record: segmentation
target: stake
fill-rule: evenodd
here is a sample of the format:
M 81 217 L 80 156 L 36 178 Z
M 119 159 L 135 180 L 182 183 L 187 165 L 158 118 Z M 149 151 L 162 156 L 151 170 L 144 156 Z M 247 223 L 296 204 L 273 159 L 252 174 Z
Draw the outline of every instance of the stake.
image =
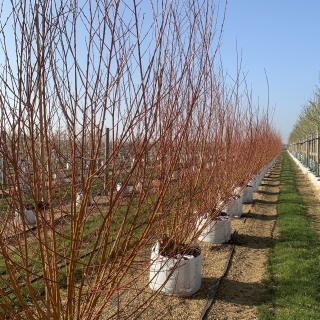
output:
M 109 152 L 109 128 L 106 128 L 106 139 L 105 144 L 106 142 L 105 153 L 105 161 L 106 165 L 105 182 L 105 194 L 107 197 L 108 193 L 108 186 L 109 174 L 108 170 L 109 164 L 108 166 Z
M 40 168 L 41 166 L 40 175 L 40 193 L 41 199 L 45 204 L 46 200 L 45 179 L 45 172 L 44 174 L 45 166 L 45 160 L 44 137 L 44 127 L 43 123 L 44 121 L 43 117 L 44 111 L 43 100 L 42 75 L 43 77 L 42 68 L 45 67 L 41 65 L 41 50 L 40 39 L 38 9 L 38 4 L 35 4 L 35 20 L 36 28 L 37 50 L 38 76 L 38 83 L 39 107 L 39 125 L 40 133 L 39 131 L 40 139 Z M 44 222 L 43 225 L 44 243 L 46 247 L 45 254 L 46 260 L 45 262 L 46 266 L 45 268 L 47 273 L 46 277 L 52 280 L 51 271 L 51 261 L 49 251 L 49 240 L 47 228 L 46 223 L 46 209 L 44 206 L 43 215 Z M 45 298 L 49 306 L 50 300 L 50 295 L 48 292 L 48 285 L 45 291 Z M 48 168 L 48 172 L 52 168 Z
M 6 188 L 6 162 L 4 156 L 2 158 L 3 169 L 2 167 L 2 185 L 4 191 Z M 6 145 L 6 131 L 4 130 L 1 131 L 1 136 L 2 144 L 5 145 Z
M 38 84 L 39 106 L 39 125 L 40 133 L 39 131 L 40 137 L 40 160 L 42 169 L 41 172 L 41 200 L 45 201 L 45 196 L 44 175 L 45 162 L 44 157 L 44 145 L 43 124 L 43 111 L 42 86 L 42 82 L 41 80 L 42 76 L 40 58 L 41 51 L 40 46 L 39 24 L 38 15 L 38 4 L 35 5 L 36 15 L 36 28 L 37 46 L 38 68 Z

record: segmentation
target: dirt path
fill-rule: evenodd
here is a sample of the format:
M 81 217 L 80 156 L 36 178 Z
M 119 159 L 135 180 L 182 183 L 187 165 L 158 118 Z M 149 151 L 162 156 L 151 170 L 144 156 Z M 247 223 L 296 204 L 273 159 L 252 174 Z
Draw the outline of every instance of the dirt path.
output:
M 230 266 L 226 275 L 221 282 L 220 286 L 212 306 L 208 311 L 205 319 L 215 319 L 219 320 L 242 319 L 247 320 L 256 319 L 256 304 L 257 300 L 265 290 L 264 286 L 261 282 L 265 272 L 266 251 L 270 242 L 274 236 L 274 231 L 277 212 L 276 208 L 278 195 L 280 187 L 278 179 L 281 169 L 279 159 L 275 167 L 270 170 L 263 181 L 257 193 L 254 194 L 254 202 L 252 206 L 244 206 L 244 213 L 247 208 L 248 212 L 243 214 L 242 219 L 232 221 L 232 228 L 238 231 L 238 235 L 235 239 L 236 245 Z
M 106 307 L 102 319 L 112 319 L 167 320 L 178 319 L 199 320 L 206 306 L 211 290 L 223 273 L 227 259 L 231 249 L 234 243 L 234 250 L 228 271 L 223 278 L 212 305 L 203 319 L 229 319 L 245 320 L 256 319 L 256 299 L 264 292 L 265 288 L 261 282 L 265 272 L 266 250 L 273 237 L 277 212 L 276 206 L 279 190 L 280 160 L 267 174 L 258 191 L 254 195 L 254 204 L 243 205 L 243 216 L 239 219 L 231 219 L 232 233 L 237 230 L 237 235 L 233 238 L 233 242 L 221 245 L 215 245 L 208 243 L 201 243 L 202 261 L 202 280 L 201 289 L 190 297 L 182 298 L 160 294 L 155 297 L 148 304 L 144 304 L 152 294 L 151 288 L 145 288 L 149 275 L 148 269 L 143 275 L 132 282 L 131 286 L 119 291 L 118 296 L 113 298 Z M 150 260 L 150 248 L 141 259 L 145 261 Z M 145 311 L 141 314 L 137 313 L 136 309 L 145 305 Z M 128 303 L 131 308 L 122 309 Z M 129 273 L 128 278 L 133 277 Z M 133 313 L 129 314 L 131 309 Z

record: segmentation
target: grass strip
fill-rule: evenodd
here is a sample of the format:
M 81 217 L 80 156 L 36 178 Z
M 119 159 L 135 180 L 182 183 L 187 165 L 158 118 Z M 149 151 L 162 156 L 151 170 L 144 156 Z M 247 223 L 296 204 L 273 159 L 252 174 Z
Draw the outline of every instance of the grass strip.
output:
M 262 304 L 259 308 L 259 320 L 280 319 L 292 320 L 303 319 L 320 319 L 320 245 L 319 236 L 316 231 L 315 223 L 310 216 L 306 214 L 307 209 L 302 197 L 296 190 L 295 171 L 293 160 L 289 158 L 289 155 L 284 150 L 280 180 L 281 187 L 277 205 L 278 215 L 277 222 L 279 229 L 279 238 L 273 242 L 268 254 L 267 267 L 267 278 L 264 280 L 268 288 L 266 294 L 262 299 Z

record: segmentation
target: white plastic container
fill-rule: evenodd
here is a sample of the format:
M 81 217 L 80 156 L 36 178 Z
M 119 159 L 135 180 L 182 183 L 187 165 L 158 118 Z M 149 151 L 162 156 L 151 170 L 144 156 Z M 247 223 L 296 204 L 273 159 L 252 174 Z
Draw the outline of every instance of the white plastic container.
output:
M 82 192 L 78 192 L 76 196 L 76 205 L 79 206 L 80 206 L 83 200 L 83 194 Z M 90 206 L 91 206 L 93 201 L 91 200 L 93 200 L 91 195 L 89 195 L 87 205 Z
M 65 178 L 65 175 L 63 171 L 58 171 L 52 174 L 52 179 L 57 181 L 64 182 Z
M 140 193 L 142 192 L 142 183 L 140 180 L 136 185 L 134 189 L 135 192 Z
M 318 177 L 316 177 L 316 181 L 315 179 L 314 184 L 316 188 L 316 190 L 320 190 L 320 178 Z
M 172 172 L 172 180 L 177 180 L 178 178 L 178 171 L 176 170 Z
M 229 241 L 231 238 L 231 220 L 229 216 L 219 216 L 218 218 L 213 221 L 209 223 L 207 227 L 205 227 L 198 238 L 200 241 L 212 243 L 217 244 L 225 243 Z M 199 218 L 197 224 L 197 228 L 199 229 L 203 227 L 207 222 L 207 217 L 204 216 Z
M 36 217 L 34 211 L 30 209 L 26 209 L 26 207 L 23 212 L 23 214 L 20 214 L 17 210 L 15 213 L 15 222 L 20 225 L 24 224 L 23 223 L 27 225 L 35 225 L 36 223 Z
M 239 196 L 232 196 L 229 203 L 224 207 L 222 211 L 232 218 L 233 217 L 241 217 L 242 213 L 242 194 Z
M 255 191 L 257 191 L 259 186 L 260 186 L 263 179 L 263 175 L 261 171 L 260 173 L 257 174 L 255 180 L 256 178 L 256 186 Z
M 251 179 L 253 190 L 253 192 L 256 192 L 257 191 L 260 184 L 259 174 L 257 174 L 257 176 L 256 174 L 252 180 Z
M 134 193 L 134 187 L 133 185 L 129 185 L 125 187 L 124 191 L 124 195 L 127 196 L 128 196 Z
M 25 191 L 29 191 L 30 189 L 29 185 L 25 183 L 21 180 L 19 179 L 20 190 Z M 15 189 L 18 190 L 18 186 L 16 184 Z
M 243 191 L 242 198 L 242 203 L 252 203 L 253 201 L 253 187 L 250 182 L 249 182 L 246 187 Z
M 122 186 L 122 183 L 117 183 L 116 187 L 116 191 L 119 192 Z
M 241 191 L 242 191 L 241 187 L 236 187 L 233 191 L 233 195 L 236 196 L 241 196 Z
M 123 194 L 124 196 L 128 196 L 134 193 L 135 189 L 133 185 L 128 185 L 126 186 L 125 186 L 123 190 Z M 116 191 L 119 192 L 120 192 L 120 191 L 122 187 L 122 183 L 117 183 L 116 187 Z
M 163 256 L 159 254 L 160 246 L 158 242 L 152 249 L 151 257 L 150 276 L 150 280 L 149 285 L 152 290 L 159 290 L 164 294 L 176 296 L 190 296 L 200 289 L 202 277 L 201 275 L 202 267 L 202 258 L 201 254 L 195 258 L 193 255 L 187 255 L 170 258 Z

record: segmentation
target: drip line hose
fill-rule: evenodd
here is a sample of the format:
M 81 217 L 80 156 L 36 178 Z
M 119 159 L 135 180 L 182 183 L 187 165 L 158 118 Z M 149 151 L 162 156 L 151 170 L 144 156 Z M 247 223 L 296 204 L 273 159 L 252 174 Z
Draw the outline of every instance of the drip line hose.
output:
M 208 297 L 208 300 L 202 312 L 199 320 L 203 320 L 207 312 L 211 306 L 213 302 L 218 289 L 221 280 L 225 275 L 229 267 L 230 262 L 232 257 L 235 245 L 233 244 L 228 255 L 225 266 L 223 272 L 223 273 L 214 285 L 210 290 Z M 234 237 L 237 233 L 237 231 L 236 230 L 233 234 Z

